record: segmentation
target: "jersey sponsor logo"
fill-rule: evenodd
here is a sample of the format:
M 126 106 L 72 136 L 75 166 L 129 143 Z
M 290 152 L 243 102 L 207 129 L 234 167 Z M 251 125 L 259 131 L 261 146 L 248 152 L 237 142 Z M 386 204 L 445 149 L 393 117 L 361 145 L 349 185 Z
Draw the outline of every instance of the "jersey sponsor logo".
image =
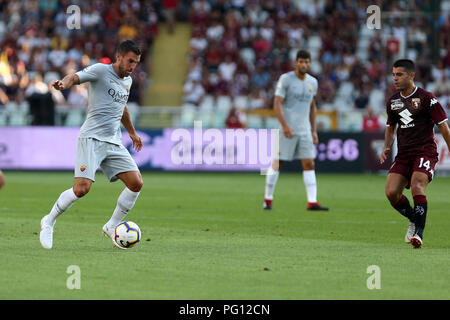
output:
M 83 172 L 86 170 L 86 166 L 84 165 L 83 164 L 80 168 L 80 171 Z
M 400 121 L 404 124 L 400 126 L 402 127 L 400 128 L 405 128 L 414 127 L 414 123 L 410 123 L 414 120 L 410 117 L 412 116 L 411 112 L 407 109 L 406 109 L 399 113 L 400 117 L 401 115 Z
M 127 103 L 129 95 L 115 90 L 116 89 L 111 88 L 108 90 L 108 94 L 112 97 L 114 102 L 123 103 Z
M 391 110 L 398 110 L 403 108 L 404 107 L 404 103 L 400 100 L 402 99 L 394 99 L 392 100 L 391 101 Z
M 435 98 L 434 98 L 430 100 L 430 106 L 434 105 L 434 104 L 438 103 L 438 100 Z
M 421 104 L 421 102 L 420 98 L 412 98 L 412 105 L 415 110 L 419 109 Z

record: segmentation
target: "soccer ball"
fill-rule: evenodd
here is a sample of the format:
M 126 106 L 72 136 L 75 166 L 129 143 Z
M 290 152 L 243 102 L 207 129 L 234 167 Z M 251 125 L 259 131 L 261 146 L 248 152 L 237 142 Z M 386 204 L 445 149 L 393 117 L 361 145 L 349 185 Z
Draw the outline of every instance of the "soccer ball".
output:
M 122 249 L 126 249 L 131 247 L 135 245 L 140 241 L 141 237 L 141 232 L 139 226 L 135 223 L 131 221 L 124 221 L 117 225 L 115 229 L 114 238 L 112 239 L 115 245 Z

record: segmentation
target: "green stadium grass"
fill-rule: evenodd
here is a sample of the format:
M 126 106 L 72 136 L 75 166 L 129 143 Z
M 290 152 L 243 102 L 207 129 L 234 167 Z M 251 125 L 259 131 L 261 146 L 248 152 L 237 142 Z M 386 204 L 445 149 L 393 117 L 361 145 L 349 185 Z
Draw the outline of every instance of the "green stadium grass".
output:
M 384 196 L 385 177 L 372 175 L 318 174 L 319 201 L 332 209 L 328 212 L 306 212 L 305 191 L 300 174 L 281 173 L 278 183 L 272 211 L 262 211 L 262 199 L 265 178 L 257 173 L 144 173 L 144 187 L 136 204 L 127 219 L 136 222 L 141 228 L 144 237 L 136 247 L 126 250 L 115 249 L 110 240 L 102 236 L 101 229 L 110 216 L 123 186 L 121 182 L 109 183 L 100 172 L 90 192 L 56 221 L 53 250 L 44 250 L 39 243 L 40 218 L 48 212 L 60 193 L 71 186 L 73 174 L 65 172 L 5 172 L 7 186 L 0 191 L 0 229 L 2 233 L 0 272 L 0 299 L 258 299 L 449 299 L 450 228 L 448 187 L 450 178 L 437 177 L 428 189 L 429 209 L 423 249 L 414 249 L 403 240 L 409 222 L 391 208 Z M 69 290 L 66 285 L 69 265 L 78 265 L 81 271 L 81 289 Z M 372 265 L 379 266 L 381 273 L 381 288 L 369 290 L 366 283 L 370 275 L 366 269 Z

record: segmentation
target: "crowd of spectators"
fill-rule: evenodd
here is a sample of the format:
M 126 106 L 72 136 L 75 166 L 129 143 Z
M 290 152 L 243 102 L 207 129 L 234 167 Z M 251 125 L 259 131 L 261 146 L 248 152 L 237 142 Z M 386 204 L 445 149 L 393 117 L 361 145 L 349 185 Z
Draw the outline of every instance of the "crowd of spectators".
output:
M 85 85 L 61 92 L 49 91 L 47 84 L 53 80 L 97 62 L 109 63 L 113 61 L 117 44 L 124 39 L 134 39 L 144 51 L 139 66 L 133 74 L 133 85 L 130 91 L 129 102 L 143 103 L 144 92 L 149 86 L 151 67 L 147 57 L 158 31 L 158 23 L 162 20 L 169 22 L 169 34 L 174 32 L 175 17 L 188 20 L 192 26 L 192 37 L 190 43 L 184 102 L 199 106 L 207 95 L 216 100 L 220 96 L 236 97 L 243 96 L 248 98 L 247 109 L 271 109 L 275 84 L 281 74 L 293 69 L 293 58 L 299 48 L 312 52 L 311 74 L 320 81 L 316 99 L 319 110 L 360 110 L 372 119 L 383 112 L 384 102 L 393 92 L 390 68 L 393 59 L 400 56 L 415 59 L 417 66 L 416 81 L 418 85 L 434 92 L 448 112 L 450 100 L 450 0 L 443 0 L 437 16 L 433 15 L 432 1 L 303 0 L 112 0 L 107 2 L 99 0 L 76 1 L 72 0 L 0 0 L 0 109 L 12 102 L 19 106 L 31 102 L 30 110 L 34 124 L 52 124 L 51 103 L 77 109 L 85 109 L 87 104 L 87 90 Z M 378 4 L 382 13 L 381 30 L 370 30 L 365 26 L 368 6 Z M 72 14 L 66 11 L 71 4 L 80 7 L 80 28 L 70 29 L 66 20 Z M 439 51 L 436 58 L 433 42 L 437 40 Z
M 154 39 L 158 32 L 159 11 L 153 6 L 154 1 L 118 0 L 103 1 L 97 0 L 81 1 L 59 0 L 0 0 L 0 109 L 10 102 L 20 105 L 28 101 L 33 124 L 53 124 L 53 104 L 82 109 L 87 108 L 87 86 L 76 86 L 61 92 L 49 89 L 47 84 L 52 80 L 61 79 L 66 75 L 98 62 L 111 64 L 115 59 L 115 49 L 122 40 L 131 39 L 138 43 L 143 52 L 140 63 L 133 74 L 133 85 L 130 91 L 129 102 L 142 103 L 144 93 L 149 78 L 148 69 L 149 62 L 147 58 Z M 78 5 L 80 15 L 76 17 L 77 11 L 65 11 L 72 5 Z M 71 25 L 67 20 L 76 21 L 79 16 L 79 27 Z
M 431 15 L 430 1 L 386 1 L 326 0 L 322 1 L 264 0 L 194 0 L 190 6 L 189 17 L 193 30 L 188 60 L 189 67 L 185 88 L 195 86 L 197 94 L 194 100 L 184 101 L 199 106 L 206 95 L 214 97 L 223 96 L 235 97 L 241 95 L 249 97 L 247 108 L 272 108 L 274 90 L 276 82 L 282 73 L 293 70 L 293 59 L 298 49 L 306 49 L 312 53 L 313 59 L 310 73 L 318 79 L 319 85 L 316 101 L 319 109 L 328 110 L 360 111 L 372 119 L 384 111 L 385 101 L 393 92 L 390 68 L 394 58 L 407 57 L 417 62 L 416 83 L 435 92 L 442 102 L 448 106 L 450 94 L 449 88 L 450 80 L 450 1 L 442 1 L 437 29 L 433 29 L 435 17 Z M 366 25 L 368 5 L 378 4 L 384 16 L 380 30 L 369 30 Z M 440 51 L 437 60 L 433 61 L 432 36 L 435 30 L 439 30 Z

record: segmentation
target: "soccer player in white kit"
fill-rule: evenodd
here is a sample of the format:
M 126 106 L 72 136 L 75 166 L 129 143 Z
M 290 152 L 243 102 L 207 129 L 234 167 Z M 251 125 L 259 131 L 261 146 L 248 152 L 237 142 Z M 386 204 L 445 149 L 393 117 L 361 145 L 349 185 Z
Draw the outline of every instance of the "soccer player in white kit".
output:
M 279 170 L 285 161 L 291 161 L 295 159 L 300 159 L 303 167 L 303 180 L 306 188 L 307 200 L 307 210 L 328 210 L 328 207 L 322 207 L 317 201 L 317 186 L 315 172 L 315 149 L 314 145 L 318 143 L 318 137 L 316 129 L 315 117 L 316 113 L 316 106 L 314 98 L 317 92 L 318 86 L 318 80 L 307 73 L 311 63 L 310 52 L 303 50 L 298 50 L 295 63 L 295 70 L 281 75 L 278 81 L 276 88 L 274 102 L 274 109 L 280 124 L 281 131 L 279 145 L 279 159 L 274 159 L 271 166 L 268 170 L 266 177 L 265 192 L 263 206 L 264 210 L 272 210 L 273 195 L 279 174 Z
M 86 119 L 80 130 L 78 138 L 74 185 L 60 195 L 49 213 L 41 219 L 40 243 L 45 249 L 51 249 L 53 244 L 53 231 L 56 219 L 79 199 L 88 193 L 95 178 L 95 173 L 99 166 L 110 181 L 113 182 L 119 179 L 124 182 L 125 187 L 118 199 L 116 207 L 111 218 L 102 228 L 103 233 L 110 238 L 113 236 L 115 227 L 121 222 L 134 205 L 140 193 L 143 183 L 143 179 L 135 162 L 128 151 L 121 143 L 121 123 L 127 131 L 132 141 L 133 148 L 137 151 L 142 150 L 142 140 L 136 132 L 130 117 L 127 102 L 132 82 L 131 75 L 140 60 L 141 50 L 132 40 L 126 40 L 120 44 L 117 51 L 116 60 L 113 64 L 106 64 L 98 63 L 88 67 L 81 71 L 66 76 L 61 80 L 52 81 L 49 85 L 58 90 L 64 90 L 69 88 L 73 85 L 89 82 L 89 99 Z

